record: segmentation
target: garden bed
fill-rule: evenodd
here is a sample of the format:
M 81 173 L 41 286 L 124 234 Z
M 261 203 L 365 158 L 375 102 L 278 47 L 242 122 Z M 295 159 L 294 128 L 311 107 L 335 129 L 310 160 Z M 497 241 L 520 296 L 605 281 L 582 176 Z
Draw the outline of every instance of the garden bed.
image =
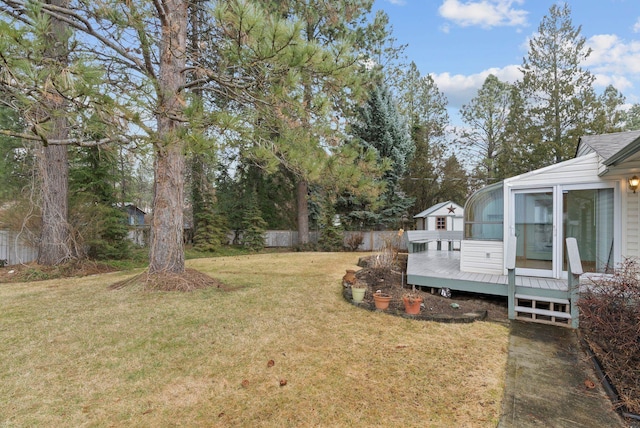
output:
M 355 305 L 370 310 L 376 310 L 372 294 L 379 290 L 392 296 L 389 308 L 384 311 L 394 315 L 421 320 L 430 320 L 444 322 L 457 322 L 462 323 L 485 319 L 500 322 L 507 322 L 508 318 L 507 303 L 506 298 L 451 291 L 451 298 L 443 297 L 440 293 L 441 289 L 416 289 L 415 293 L 424 300 L 419 315 L 409 315 L 405 313 L 402 297 L 412 289 L 406 285 L 402 270 L 379 269 L 366 267 L 356 272 L 356 278 L 360 284 L 366 284 L 366 289 L 364 301 Z M 343 295 L 348 301 L 352 301 L 351 288 L 345 286 Z

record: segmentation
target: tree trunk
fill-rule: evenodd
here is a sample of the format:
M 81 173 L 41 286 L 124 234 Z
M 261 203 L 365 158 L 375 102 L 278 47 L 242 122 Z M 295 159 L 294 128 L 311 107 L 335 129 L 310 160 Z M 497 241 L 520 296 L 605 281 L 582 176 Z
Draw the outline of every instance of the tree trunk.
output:
M 298 242 L 301 246 L 309 243 L 309 224 L 308 201 L 308 182 L 303 179 L 300 179 L 297 184 L 297 208 L 298 230 Z
M 44 265 L 56 265 L 76 256 L 71 246 L 70 229 L 68 222 L 68 175 L 69 171 L 67 146 L 44 146 L 40 151 L 38 158 L 38 163 L 42 189 L 42 224 L 39 247 L 38 263 Z M 68 36 L 66 24 L 51 16 L 49 30 L 46 36 L 48 42 L 43 55 L 54 65 L 48 70 L 51 74 L 47 80 L 52 82 L 56 78 L 55 74 L 61 67 L 66 67 L 68 60 Z M 65 108 L 65 99 L 50 86 L 43 96 L 43 117 L 49 116 L 51 121 L 51 128 L 46 137 L 53 140 L 66 140 L 69 132 L 67 119 L 64 114 Z M 68 0 L 53 0 L 48 3 L 61 7 L 68 7 Z
M 39 171 L 41 175 L 42 197 L 42 222 L 38 258 L 38 263 L 44 265 L 56 265 L 72 258 L 74 254 L 70 245 L 70 228 L 67 220 L 68 214 L 68 174 L 69 170 L 67 148 L 66 146 L 46 146 L 41 149 L 38 159 Z M 55 119 L 56 135 L 51 138 L 65 138 L 67 129 L 65 119 L 61 117 Z
M 185 166 L 184 145 L 179 131 L 184 102 L 180 95 L 180 89 L 186 82 L 184 72 L 186 61 L 187 19 L 187 0 L 164 0 L 158 12 L 165 15 L 162 21 L 162 39 L 160 45 L 160 69 L 158 81 L 158 107 L 157 112 L 158 140 L 155 144 L 155 181 L 149 262 L 149 273 L 184 273 L 183 213 L 184 179 Z
M 183 216 L 184 162 L 184 156 L 182 150 L 182 145 L 175 141 L 163 150 L 156 150 L 154 199 L 153 204 L 153 217 L 151 228 L 149 274 L 166 272 L 179 273 L 184 272 Z

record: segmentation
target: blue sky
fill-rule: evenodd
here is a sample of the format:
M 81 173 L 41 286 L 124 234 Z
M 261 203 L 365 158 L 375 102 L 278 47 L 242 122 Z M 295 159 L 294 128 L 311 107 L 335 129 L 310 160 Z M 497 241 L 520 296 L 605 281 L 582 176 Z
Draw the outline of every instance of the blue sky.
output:
M 548 12 L 554 0 L 375 0 L 374 10 L 382 9 L 387 13 L 398 43 L 408 44 L 406 51 L 408 61 L 414 61 L 423 76 L 431 73 L 440 90 L 448 98 L 450 110 L 457 110 L 474 96 L 489 73 L 494 74 L 504 81 L 514 82 L 520 78 L 519 67 L 528 50 L 528 40 L 535 34 L 542 19 Z M 596 76 L 596 91 L 601 92 L 608 84 L 613 84 L 626 98 L 627 104 L 640 103 L 640 0 L 568 0 L 574 26 L 582 26 L 581 34 L 593 51 L 584 66 Z

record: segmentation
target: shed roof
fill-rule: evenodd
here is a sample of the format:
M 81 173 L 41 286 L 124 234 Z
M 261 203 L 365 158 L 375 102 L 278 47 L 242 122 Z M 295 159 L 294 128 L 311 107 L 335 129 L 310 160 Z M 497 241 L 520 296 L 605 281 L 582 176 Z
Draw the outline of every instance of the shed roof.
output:
M 442 208 L 447 205 L 451 204 L 457 208 L 461 208 L 462 210 L 462 207 L 455 203 L 451 201 L 448 201 L 437 204 L 436 204 L 423 211 L 418 214 L 414 215 L 413 219 L 414 218 L 422 218 L 426 217 Z

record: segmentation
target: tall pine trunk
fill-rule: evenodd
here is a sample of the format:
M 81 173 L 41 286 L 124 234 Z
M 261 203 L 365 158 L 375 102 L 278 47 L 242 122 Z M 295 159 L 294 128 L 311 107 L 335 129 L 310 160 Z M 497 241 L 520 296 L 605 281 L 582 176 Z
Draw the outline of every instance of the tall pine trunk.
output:
M 298 232 L 298 242 L 301 246 L 309 243 L 309 224 L 308 201 L 308 183 L 305 179 L 300 178 L 296 185 L 297 195 L 297 210 Z
M 71 246 L 70 229 L 68 222 L 68 177 L 69 171 L 67 147 L 63 145 L 55 146 L 44 145 L 40 151 L 38 158 L 39 171 L 41 180 L 42 202 L 42 224 L 39 247 L 38 263 L 44 265 L 57 265 L 75 256 Z M 50 116 L 51 130 L 46 137 L 51 140 L 66 140 L 69 134 L 68 123 L 64 114 L 65 104 L 63 97 L 52 88 L 51 81 L 55 80 L 60 69 L 66 66 L 68 61 L 68 41 L 69 37 L 66 24 L 51 16 L 49 29 L 45 37 L 48 41 L 43 56 L 48 59 L 53 66 L 49 68 L 50 76 L 45 84 L 45 89 L 42 102 L 43 106 L 43 115 Z M 68 7 L 68 0 L 52 0 L 47 3 L 60 7 Z
M 179 92 L 186 81 L 185 77 L 187 28 L 187 0 L 165 0 L 158 6 L 162 15 L 162 38 L 160 46 L 160 70 L 158 80 L 158 108 L 157 112 L 158 140 L 155 145 L 155 181 L 149 262 L 149 273 L 183 273 L 185 268 L 184 263 L 183 222 L 184 180 L 185 166 L 184 143 L 179 131 L 184 104 Z
M 72 258 L 74 254 L 70 244 L 70 227 L 68 223 L 68 175 L 69 171 L 67 147 L 63 146 L 46 146 L 41 149 L 38 158 L 39 171 L 41 179 L 42 195 L 42 221 L 38 257 L 38 264 L 52 266 L 63 262 Z M 51 138 L 66 138 L 66 122 L 63 116 L 55 119 L 55 131 L 51 134 Z

